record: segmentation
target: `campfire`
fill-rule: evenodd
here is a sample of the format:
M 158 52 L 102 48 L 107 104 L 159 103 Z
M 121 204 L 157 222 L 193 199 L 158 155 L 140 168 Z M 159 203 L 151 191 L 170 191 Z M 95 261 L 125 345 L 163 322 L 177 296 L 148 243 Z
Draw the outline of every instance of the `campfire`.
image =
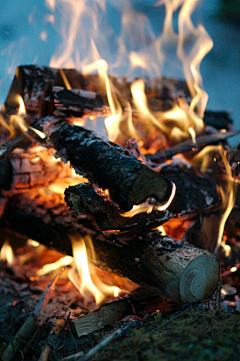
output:
M 10 330 L 11 340 L 7 339 L 1 357 L 3 361 L 36 359 L 47 360 L 62 332 L 74 340 L 111 326 L 116 328 L 100 346 L 84 356 L 64 348 L 55 350 L 58 359 L 66 360 L 89 359 L 105 344 L 123 336 L 136 320 L 148 316 L 201 304 L 212 309 L 231 308 L 239 312 L 239 220 L 238 187 L 240 163 L 239 149 L 230 147 L 226 139 L 238 133 L 231 130 L 232 122 L 227 112 L 206 111 L 207 95 L 203 89 L 199 69 L 201 61 L 212 47 L 212 41 L 202 26 L 194 27 L 191 18 L 195 2 L 186 0 L 177 2 L 164 0 L 166 14 L 161 37 L 154 40 L 150 35 L 150 45 L 130 50 L 129 55 L 120 51 L 119 64 L 127 62 L 131 70 L 122 75 L 110 73 L 116 64 L 109 64 L 101 56 L 93 35 L 89 47 L 90 55 L 78 66 L 73 62 L 74 44 L 77 34 L 77 21 L 86 15 L 87 4 L 76 6 L 71 25 L 71 36 L 58 57 L 53 56 L 49 66 L 23 65 L 17 67 L 15 76 L 0 115 L 1 136 L 0 165 L 0 213 L 2 238 L 1 261 L 1 273 L 4 291 L 7 295 L 13 313 L 27 313 L 26 320 Z M 127 45 L 123 43 L 127 29 L 133 31 L 129 23 L 132 13 L 129 8 L 123 16 L 123 36 L 119 42 L 119 50 L 127 50 Z M 174 66 L 180 63 L 185 80 L 176 79 Z M 97 21 L 102 6 L 97 3 L 91 19 Z M 178 32 L 174 28 L 173 15 L 178 11 Z M 166 66 L 173 70 L 172 74 L 162 75 Z M 46 342 L 35 351 L 40 337 Z M 52 322 L 52 328 L 45 327 L 46 320 Z M 123 318 L 127 323 L 122 327 L 118 324 Z M 48 5 L 54 10 L 54 2 L 48 0 Z M 12 323 L 10 315 L 5 323 Z M 136 75 L 140 68 L 143 76 Z

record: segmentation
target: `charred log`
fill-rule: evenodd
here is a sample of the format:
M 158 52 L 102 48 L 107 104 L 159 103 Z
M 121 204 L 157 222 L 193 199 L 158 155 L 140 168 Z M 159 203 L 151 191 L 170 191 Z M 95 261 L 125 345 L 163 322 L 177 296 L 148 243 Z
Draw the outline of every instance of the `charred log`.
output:
M 166 221 L 174 215 L 167 211 L 160 212 L 154 209 L 151 213 L 143 212 L 131 217 L 123 217 L 120 212 L 119 208 L 107 197 L 105 193 L 98 190 L 94 190 L 92 186 L 88 183 L 84 183 L 67 188 L 65 192 L 65 199 L 70 208 L 74 210 L 79 215 L 83 215 L 90 214 L 95 220 L 102 231 L 114 231 L 118 230 L 123 232 L 130 231 L 138 231 L 155 228 Z
M 131 217 L 122 216 L 117 206 L 107 197 L 105 193 L 95 189 L 89 184 L 85 183 L 75 186 L 67 188 L 65 192 L 65 199 L 67 203 L 78 215 L 89 214 L 93 216 L 97 223 L 100 229 L 104 231 L 109 230 L 132 231 L 137 230 L 152 229 L 168 221 L 170 218 L 179 216 L 186 217 L 192 217 L 195 213 L 207 212 L 216 207 L 221 203 L 215 187 L 211 181 L 198 176 L 193 172 L 186 172 L 178 166 L 166 166 L 162 168 L 161 173 L 176 184 L 176 194 L 170 206 L 164 211 L 159 211 L 155 208 L 149 213 L 143 210 L 142 212 Z
M 108 189 L 112 200 L 117 203 L 123 211 L 128 211 L 135 205 L 142 204 L 148 197 L 153 197 L 159 202 L 164 203 L 169 199 L 172 189 L 172 183 L 144 165 L 122 147 L 106 140 L 93 132 L 85 128 L 67 124 L 60 119 L 46 118 L 42 123 L 43 130 L 46 136 L 46 143 L 57 150 L 57 155 L 61 157 L 64 161 L 69 161 L 78 173 L 83 175 L 103 189 Z

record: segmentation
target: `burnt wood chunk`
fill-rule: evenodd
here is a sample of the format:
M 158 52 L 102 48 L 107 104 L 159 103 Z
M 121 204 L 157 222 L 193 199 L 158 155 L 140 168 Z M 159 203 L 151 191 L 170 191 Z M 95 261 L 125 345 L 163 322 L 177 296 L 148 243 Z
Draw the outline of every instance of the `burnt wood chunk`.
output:
M 56 156 L 60 156 L 65 161 L 69 161 L 76 171 L 104 190 L 108 189 L 112 200 L 117 203 L 123 211 L 129 211 L 134 205 L 138 205 L 144 202 L 147 198 L 151 197 L 155 198 L 157 202 L 164 203 L 170 198 L 173 183 L 141 163 L 134 155 L 127 151 L 122 147 L 104 139 L 104 138 L 83 127 L 67 124 L 60 119 L 54 118 L 46 118 L 42 123 L 43 131 L 46 136 L 46 143 L 57 150 Z

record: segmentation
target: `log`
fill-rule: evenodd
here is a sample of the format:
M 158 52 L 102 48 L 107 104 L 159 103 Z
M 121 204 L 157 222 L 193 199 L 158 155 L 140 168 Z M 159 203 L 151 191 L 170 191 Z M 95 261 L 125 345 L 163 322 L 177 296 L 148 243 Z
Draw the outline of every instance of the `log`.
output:
M 154 210 L 150 213 L 144 212 L 138 214 L 132 217 L 123 217 L 119 211 L 119 208 L 108 198 L 104 192 L 93 188 L 91 184 L 87 183 L 83 183 L 76 186 L 69 186 L 65 191 L 65 199 L 70 208 L 75 211 L 79 215 L 84 215 L 88 214 L 92 216 L 101 230 L 104 231 L 119 231 L 123 232 L 130 231 L 137 231 L 155 228 L 168 220 L 176 214 L 166 211 L 159 212 L 161 211 Z
M 152 211 L 148 213 L 143 207 L 141 212 L 133 216 L 124 216 L 119 212 L 119 208 L 108 198 L 104 192 L 93 188 L 91 184 L 85 183 L 70 187 L 65 190 L 65 199 L 70 208 L 74 210 L 79 215 L 88 214 L 92 215 L 99 227 L 102 231 L 111 230 L 129 231 L 151 229 L 163 224 L 171 218 L 176 217 L 192 217 L 196 214 L 212 211 L 221 203 L 214 184 L 209 180 L 200 177 L 192 171 L 185 171 L 178 166 L 166 165 L 159 172 L 176 184 L 176 194 L 170 206 L 164 211 L 159 211 L 154 207 Z
M 167 149 L 162 150 L 158 151 L 154 154 L 150 155 L 146 155 L 147 159 L 151 160 L 153 162 L 157 163 L 161 163 L 167 160 L 167 159 L 171 159 L 174 155 L 186 153 L 192 157 L 196 154 L 203 148 L 208 145 L 216 144 L 224 141 L 228 138 L 233 136 L 239 134 L 240 131 L 227 131 L 225 132 L 221 132 L 210 134 L 202 135 L 197 137 L 195 142 L 191 139 L 186 140 L 175 145 Z M 229 152 L 233 157 L 232 150 L 232 154 L 229 148 Z
M 137 315 L 142 317 L 147 314 L 155 311 L 159 308 L 163 306 L 165 300 L 165 305 L 167 300 L 160 296 L 136 297 L 135 293 L 138 293 L 139 288 L 135 290 L 126 296 L 116 300 L 104 304 L 93 312 L 87 315 L 81 317 L 74 321 L 69 324 L 73 332 L 79 337 L 90 334 L 92 332 L 103 329 L 106 326 L 112 326 L 118 321 L 122 319 L 127 316 L 133 315 Z
M 85 128 L 68 124 L 63 119 L 50 117 L 41 121 L 42 129 L 46 137 L 45 141 L 47 145 L 51 146 L 57 150 L 56 156 L 60 156 L 63 161 L 69 161 L 76 171 L 96 184 L 104 190 L 108 189 L 112 200 L 117 203 L 124 212 L 129 211 L 134 205 L 138 205 L 144 202 L 147 198 L 151 197 L 155 198 L 158 203 L 166 203 L 170 197 L 172 190 L 172 183 L 137 160 L 135 156 L 128 152 L 122 147 L 104 139 L 93 132 Z
M 87 219 L 85 223 L 89 228 L 84 227 L 84 220 L 69 212 L 63 204 L 59 204 L 59 199 L 52 198 L 49 205 L 45 195 L 41 195 L 35 190 L 35 197 L 30 192 L 12 196 L 7 205 L 1 220 L 2 224 L 9 228 L 48 246 L 53 247 L 63 253 L 72 255 L 70 236 L 73 231 L 77 237 L 83 236 L 90 234 L 96 254 L 94 264 L 103 269 L 129 279 L 142 287 L 181 302 L 191 302 L 201 298 L 214 289 L 217 283 L 219 274 L 219 266 L 215 256 L 206 251 L 197 248 L 186 243 L 180 243 L 169 237 L 160 235 L 157 231 L 128 234 L 117 234 L 109 236 L 101 234 Z

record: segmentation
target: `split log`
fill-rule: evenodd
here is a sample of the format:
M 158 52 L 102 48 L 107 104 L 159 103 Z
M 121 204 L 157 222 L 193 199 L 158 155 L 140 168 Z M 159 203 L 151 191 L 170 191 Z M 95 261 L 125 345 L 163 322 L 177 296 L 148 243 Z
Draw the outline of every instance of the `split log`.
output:
M 130 292 L 130 294 L 122 298 L 106 303 L 99 308 L 93 312 L 87 315 L 81 317 L 74 321 L 69 324 L 73 332 L 79 337 L 90 334 L 92 332 L 103 329 L 106 326 L 114 326 L 115 322 L 119 321 L 127 316 L 134 315 L 143 316 L 149 313 L 153 312 L 164 304 L 164 298 L 160 296 L 156 296 L 141 298 L 134 296 L 134 290 L 132 295 Z M 138 292 L 138 288 L 136 291 Z
M 60 210 L 59 199 L 47 205 L 48 201 L 43 194 L 41 198 L 37 191 L 33 200 L 33 194 L 23 193 L 18 196 L 13 194 L 0 221 L 9 228 L 48 246 L 53 247 L 64 253 L 72 255 L 70 235 L 73 231 L 78 237 L 90 234 L 96 254 L 94 264 L 103 269 L 129 279 L 142 287 L 181 302 L 191 302 L 203 297 L 214 289 L 217 283 L 219 274 L 219 266 L 214 255 L 185 243 L 177 242 L 169 237 L 160 235 L 157 231 L 129 234 L 119 234 L 108 236 L 102 234 L 89 224 L 90 229 L 83 226 L 84 220 L 78 218 L 68 211 L 64 212 L 67 208 L 62 204 Z
M 135 156 L 126 151 L 123 147 L 106 140 L 93 132 L 85 128 L 65 123 L 63 119 L 53 118 L 45 118 L 41 123 L 43 131 L 46 136 L 45 142 L 57 150 L 56 156 L 60 156 L 62 160 L 69 161 L 76 171 L 95 183 L 104 190 L 108 189 L 112 200 L 117 203 L 123 211 L 129 211 L 134 205 L 138 205 L 144 202 L 148 197 L 154 197 L 157 202 L 164 203 L 168 201 L 172 191 L 172 183 L 137 160 Z

